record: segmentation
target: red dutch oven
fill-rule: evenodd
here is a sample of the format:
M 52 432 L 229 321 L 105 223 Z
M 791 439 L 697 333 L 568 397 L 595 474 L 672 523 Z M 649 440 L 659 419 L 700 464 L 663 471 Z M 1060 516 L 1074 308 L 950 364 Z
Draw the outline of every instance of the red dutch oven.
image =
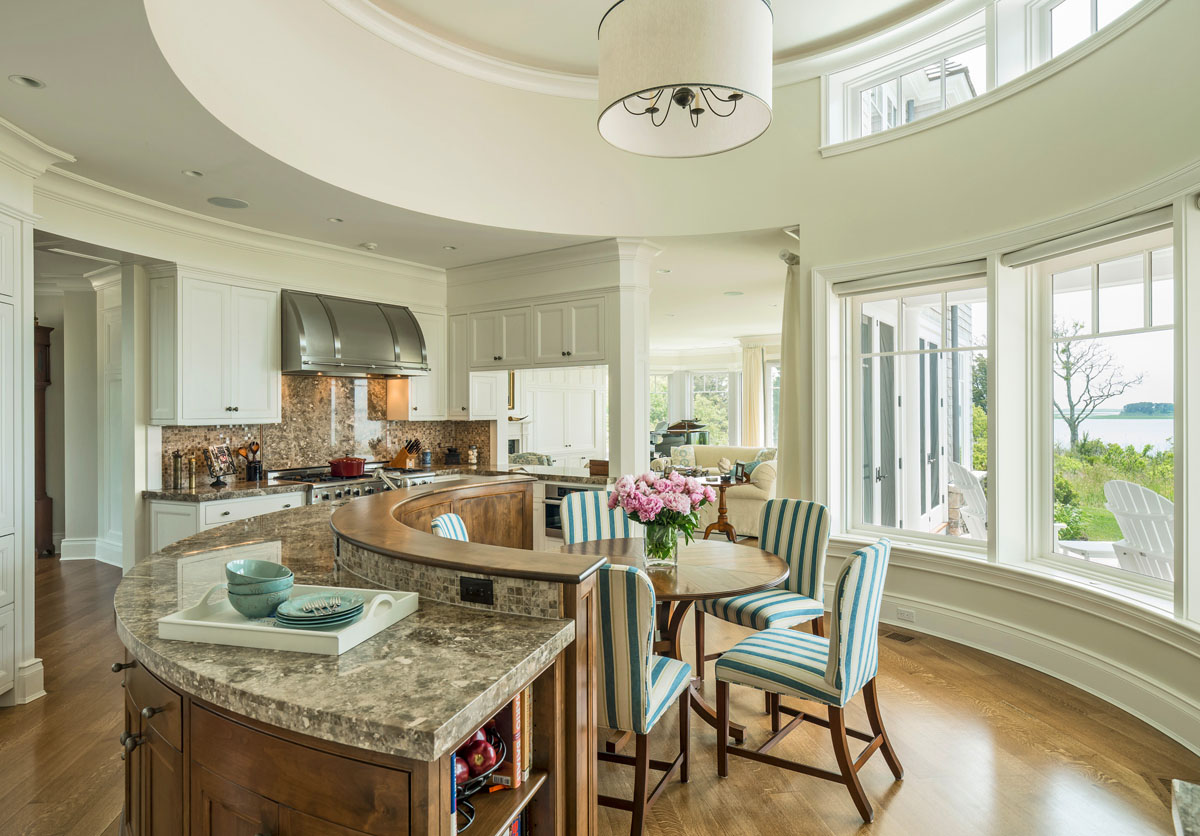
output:
M 337 459 L 329 460 L 331 468 L 332 475 L 338 477 L 354 477 L 363 475 L 365 468 L 366 459 L 351 457 L 345 457 Z

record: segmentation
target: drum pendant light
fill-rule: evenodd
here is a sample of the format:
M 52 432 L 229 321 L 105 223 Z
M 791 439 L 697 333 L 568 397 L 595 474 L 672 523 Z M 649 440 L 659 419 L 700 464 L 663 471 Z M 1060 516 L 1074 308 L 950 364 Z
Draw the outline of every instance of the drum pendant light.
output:
M 599 26 L 599 132 L 611 145 L 638 154 L 660 157 L 693 157 L 720 153 L 744 145 L 761 135 L 771 123 L 773 18 L 769 0 L 619 0 L 605 15 Z

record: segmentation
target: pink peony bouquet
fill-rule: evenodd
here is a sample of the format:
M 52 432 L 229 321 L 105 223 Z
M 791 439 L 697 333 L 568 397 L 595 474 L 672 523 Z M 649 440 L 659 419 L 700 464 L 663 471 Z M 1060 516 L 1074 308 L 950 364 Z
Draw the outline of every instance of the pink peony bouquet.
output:
M 693 477 L 685 477 L 678 473 L 663 477 L 652 472 L 636 477 L 627 474 L 616 481 L 607 504 L 610 509 L 620 508 L 632 519 L 646 526 L 646 553 L 650 564 L 673 563 L 676 554 L 679 534 L 689 543 L 699 523 L 698 509 L 716 499 L 715 490 Z

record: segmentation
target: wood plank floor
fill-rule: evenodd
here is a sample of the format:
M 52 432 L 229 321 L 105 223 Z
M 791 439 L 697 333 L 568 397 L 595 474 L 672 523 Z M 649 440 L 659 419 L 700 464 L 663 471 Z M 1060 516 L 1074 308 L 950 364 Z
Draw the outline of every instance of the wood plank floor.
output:
M 843 787 L 739 759 L 731 760 L 729 779 L 715 777 L 715 737 L 712 729 L 693 719 L 691 783 L 670 785 L 650 814 L 646 834 L 748 836 L 752 834 L 878 834 L 918 836 L 1171 834 L 1168 781 L 1172 777 L 1200 780 L 1200 759 L 1136 719 L 1083 692 L 1015 664 L 949 642 L 885 627 L 880 651 L 880 695 L 885 721 L 906 769 L 906 780 L 895 784 L 879 757 L 865 767 L 861 779 L 876 809 L 876 823 L 863 827 Z M 121 678 L 107 669 L 123 652 L 115 633 L 111 601 L 120 570 L 91 562 L 40 561 L 37 578 L 38 652 L 46 662 L 48 695 L 32 704 L 0 710 L 0 834 L 70 834 L 115 836 L 121 801 L 121 766 L 116 739 L 120 731 Z M 833 759 L 823 729 L 800 729 L 772 752 L 833 768 Z M 734 688 L 734 718 L 750 724 L 752 742 L 765 739 L 767 726 L 759 693 Z M 601 790 L 622 795 L 631 793 L 630 770 L 601 765 Z M 651 741 L 656 758 L 667 754 L 674 739 L 674 709 L 661 720 Z M 741 630 L 708 618 L 710 652 L 735 642 Z M 602 833 L 627 833 L 629 814 L 601 809 Z M 848 711 L 852 724 L 867 728 L 858 700 Z

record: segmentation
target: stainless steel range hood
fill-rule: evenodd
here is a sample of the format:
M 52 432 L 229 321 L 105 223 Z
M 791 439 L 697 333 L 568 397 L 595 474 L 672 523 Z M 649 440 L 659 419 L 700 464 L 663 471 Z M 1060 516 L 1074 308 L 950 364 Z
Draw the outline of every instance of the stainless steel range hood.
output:
M 283 290 L 281 295 L 282 311 L 282 370 L 283 374 L 365 377 L 405 377 L 429 374 L 425 342 L 419 325 L 409 309 L 404 307 L 303 292 Z

